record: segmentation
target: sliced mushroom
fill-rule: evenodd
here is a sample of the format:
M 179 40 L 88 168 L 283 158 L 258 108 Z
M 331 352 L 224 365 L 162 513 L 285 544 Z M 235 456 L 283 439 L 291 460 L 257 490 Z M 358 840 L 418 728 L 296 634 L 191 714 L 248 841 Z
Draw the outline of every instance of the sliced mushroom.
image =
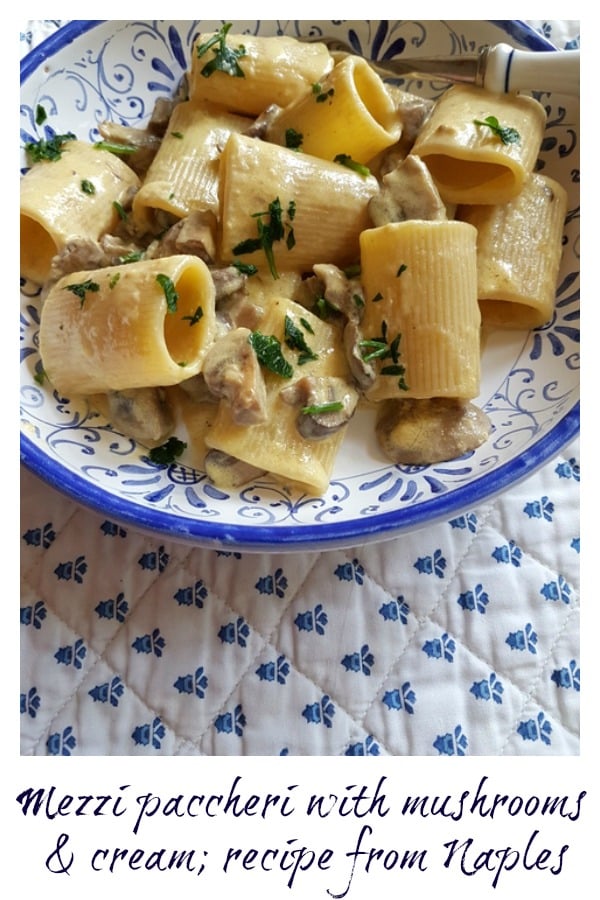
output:
M 197 256 L 209 265 L 213 263 L 216 256 L 216 218 L 211 211 L 196 210 L 174 224 L 159 238 L 154 241 L 148 249 L 147 258 L 160 258 L 178 254 L 184 254 Z
M 258 468 L 235 457 L 216 449 L 211 449 L 207 454 L 204 461 L 205 472 L 216 486 L 226 490 L 235 489 L 265 474 L 265 470 Z
M 490 433 L 491 427 L 488 417 L 479 407 L 468 401 L 450 398 L 384 400 L 378 412 L 376 427 L 377 438 L 386 457 L 396 464 L 420 466 L 452 460 L 474 450 L 486 441 Z
M 145 129 L 136 128 L 109 121 L 103 121 L 98 125 L 98 130 L 103 140 L 122 145 L 134 151 L 127 153 L 126 162 L 140 177 L 144 177 L 161 144 L 161 137 Z
M 420 157 L 409 155 L 394 170 L 383 176 L 380 191 L 371 198 L 368 209 L 373 223 L 376 227 L 392 222 L 398 222 L 412 219 L 444 221 L 448 218 L 446 207 L 431 176 L 427 167 Z
M 363 335 L 359 325 L 355 322 L 349 321 L 344 328 L 343 337 L 343 342 L 346 358 L 350 371 L 360 390 L 365 391 L 372 386 L 376 378 L 376 370 L 372 362 L 366 361 L 363 357 L 361 346 Z
M 313 266 L 313 271 L 322 284 L 321 293 L 325 300 L 349 321 L 359 321 L 362 316 L 364 305 L 364 299 L 361 282 L 357 279 L 348 277 L 341 269 L 334 265 L 324 263 Z
M 159 445 L 172 433 L 174 425 L 173 413 L 167 403 L 164 391 L 159 388 L 145 387 L 118 391 L 107 392 L 106 398 L 108 406 L 107 415 L 113 427 L 145 445 Z
M 268 131 L 271 126 L 283 109 L 278 104 L 270 104 L 253 122 L 244 133 L 246 136 L 259 138 L 268 140 Z
M 67 242 L 60 252 L 52 258 L 48 277 L 43 287 L 42 294 L 42 299 L 47 295 L 51 288 L 62 276 L 76 272 L 96 269 L 108 266 L 108 261 L 102 248 L 99 243 L 91 239 L 83 238 L 73 238 Z
M 207 387 L 216 397 L 225 399 L 230 403 L 233 420 L 239 425 L 252 425 L 267 421 L 267 402 L 265 382 L 259 361 L 249 341 L 251 330 L 244 327 L 238 327 L 227 332 L 216 340 L 207 352 L 203 365 L 203 374 Z
M 354 413 L 358 402 L 358 393 L 344 378 L 333 376 L 305 376 L 280 391 L 281 398 L 288 404 L 301 407 L 296 426 L 301 436 L 308 440 L 321 440 L 334 434 L 347 425 Z

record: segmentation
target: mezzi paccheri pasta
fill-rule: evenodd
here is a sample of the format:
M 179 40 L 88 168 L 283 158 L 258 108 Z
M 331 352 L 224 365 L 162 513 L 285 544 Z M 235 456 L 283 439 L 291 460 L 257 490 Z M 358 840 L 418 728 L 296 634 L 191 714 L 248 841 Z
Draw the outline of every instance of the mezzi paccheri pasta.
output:
M 229 23 L 217 31 L 199 35 L 192 48 L 189 69 L 175 96 L 158 102 L 152 118 L 135 129 L 100 121 L 95 144 L 59 134 L 49 154 L 46 139 L 25 147 L 30 167 L 21 181 L 21 275 L 41 285 L 40 370 L 45 386 L 62 394 L 91 396 L 113 427 L 139 440 L 156 464 L 166 464 L 187 446 L 187 459 L 227 490 L 270 472 L 285 483 L 319 495 L 327 490 L 340 446 L 357 408 L 369 409 L 383 458 L 401 465 L 423 465 L 474 451 L 490 435 L 488 418 L 473 402 L 479 396 L 482 321 L 501 327 L 534 327 L 552 316 L 567 195 L 559 184 L 534 172 L 545 125 L 545 109 L 530 96 L 491 94 L 476 88 L 450 87 L 435 103 L 386 83 L 359 57 L 333 55 L 323 43 L 237 33 Z

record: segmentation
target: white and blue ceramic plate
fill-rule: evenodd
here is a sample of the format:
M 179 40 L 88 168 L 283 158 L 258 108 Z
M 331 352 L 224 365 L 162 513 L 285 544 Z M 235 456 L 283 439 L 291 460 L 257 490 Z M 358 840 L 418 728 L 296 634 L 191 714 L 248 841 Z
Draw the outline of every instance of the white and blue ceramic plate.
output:
M 231 494 L 216 489 L 203 472 L 179 462 L 165 467 L 151 463 L 145 449 L 115 431 L 82 400 L 60 396 L 36 380 L 41 364 L 38 350 L 39 292 L 32 284 L 21 283 L 20 409 L 22 462 L 51 485 L 106 516 L 150 532 L 204 546 L 250 550 L 286 550 L 351 546 L 387 538 L 462 513 L 517 483 L 556 455 L 579 432 L 579 99 L 543 93 L 536 95 L 547 110 L 547 128 L 537 167 L 564 184 L 569 196 L 562 266 L 558 283 L 555 316 L 546 327 L 527 333 L 496 332 L 486 339 L 483 351 L 481 392 L 478 401 L 491 419 L 494 433 L 480 449 L 452 462 L 420 468 L 391 465 L 382 458 L 373 439 L 365 440 L 372 427 L 361 414 L 353 421 L 338 460 L 329 490 L 321 498 L 287 491 L 275 479 L 265 478 Z M 23 59 L 21 67 L 20 145 L 69 130 L 82 139 L 95 140 L 98 121 L 109 119 L 133 126 L 144 124 L 158 96 L 172 94 L 187 66 L 192 43 L 196 34 L 220 28 L 222 21 L 74 21 L 57 31 Z M 232 31 L 267 34 L 335 34 L 348 40 L 367 57 L 471 53 L 485 43 L 508 42 L 517 47 L 548 52 L 553 45 L 519 21 L 368 21 L 362 22 L 238 21 Z M 415 79 L 401 83 L 406 89 L 435 98 L 444 85 Z M 35 124 L 36 105 L 42 104 L 49 116 L 42 127 Z

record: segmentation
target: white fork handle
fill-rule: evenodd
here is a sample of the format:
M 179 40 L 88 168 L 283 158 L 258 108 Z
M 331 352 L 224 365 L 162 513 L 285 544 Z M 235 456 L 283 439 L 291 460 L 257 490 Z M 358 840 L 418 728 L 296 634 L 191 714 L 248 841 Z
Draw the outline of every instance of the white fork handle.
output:
M 580 50 L 548 51 L 536 51 L 516 50 L 503 42 L 489 48 L 483 80 L 483 87 L 494 92 L 534 91 L 555 92 L 577 97 L 580 92 Z

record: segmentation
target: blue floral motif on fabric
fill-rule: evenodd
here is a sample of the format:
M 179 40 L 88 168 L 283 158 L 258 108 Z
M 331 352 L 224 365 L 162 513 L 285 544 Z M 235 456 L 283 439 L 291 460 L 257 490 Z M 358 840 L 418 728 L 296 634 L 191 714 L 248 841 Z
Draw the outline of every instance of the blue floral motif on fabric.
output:
M 242 706 L 238 703 L 235 707 L 233 712 L 226 712 L 217 716 L 214 723 L 217 733 L 234 734 L 239 737 L 243 737 L 243 731 L 246 724 L 246 718 L 242 710 Z
M 328 620 L 327 615 L 323 608 L 322 604 L 318 603 L 313 610 L 309 610 L 297 614 L 294 621 L 296 628 L 300 631 L 305 631 L 309 632 L 314 630 L 319 635 L 324 635 Z
M 553 670 L 550 677 L 557 687 L 565 689 L 572 689 L 579 693 L 580 689 L 580 669 L 575 660 L 570 660 L 568 666 Z
M 178 677 L 173 686 L 181 693 L 192 694 L 201 699 L 205 698 L 205 693 L 208 686 L 208 679 L 202 666 L 196 669 L 194 673 L 190 673 Z
M 166 734 L 166 730 L 159 717 L 155 717 L 151 723 L 146 723 L 136 726 L 131 736 L 135 744 L 139 746 L 146 746 L 158 750 L 161 748 L 161 743 Z
M 360 650 L 346 655 L 342 658 L 341 663 L 348 672 L 359 672 L 368 676 L 371 674 L 371 669 L 374 664 L 375 659 L 369 648 L 368 644 L 363 644 Z
M 86 648 L 82 639 L 78 639 L 73 645 L 68 645 L 60 648 L 53 656 L 59 664 L 63 664 L 68 666 L 72 665 L 75 669 L 81 669 L 87 653 Z
M 524 506 L 524 511 L 529 518 L 542 518 L 549 522 L 552 521 L 554 510 L 554 505 L 546 495 L 539 500 L 530 501 Z
M 538 639 L 537 633 L 535 632 L 531 623 L 527 623 L 524 629 L 509 633 L 505 641 L 513 650 L 526 651 L 534 654 L 538 653 L 536 647 Z
M 502 704 L 502 697 L 504 690 L 503 684 L 493 671 L 488 678 L 472 684 L 470 691 L 475 698 L 487 701 L 493 700 L 496 704 Z
M 56 534 L 50 521 L 43 526 L 27 530 L 23 536 L 23 540 L 30 546 L 41 547 L 46 550 L 55 540 Z
M 382 700 L 383 704 L 391 711 L 396 710 L 403 710 L 410 715 L 414 714 L 415 706 L 417 698 L 415 692 L 411 686 L 410 682 L 407 681 L 402 684 L 400 688 L 395 688 L 384 693 Z
M 461 593 L 457 599 L 458 605 L 464 610 L 470 612 L 475 611 L 481 614 L 485 614 L 487 606 L 489 602 L 489 597 L 481 584 L 477 584 L 474 590 L 471 590 Z
M 290 672 L 290 666 L 284 655 L 279 655 L 276 661 L 269 661 L 262 664 L 257 668 L 255 673 L 261 681 L 276 682 L 279 684 L 285 684 Z
M 68 726 L 60 733 L 55 733 L 50 735 L 46 743 L 48 754 L 54 756 L 70 756 L 77 745 L 77 743 L 72 726 Z
M 379 609 L 379 613 L 385 621 L 399 621 L 402 625 L 406 625 L 408 621 L 408 617 L 410 610 L 409 606 L 401 594 L 396 599 L 383 604 Z
M 441 550 L 437 549 L 432 556 L 421 557 L 414 563 L 414 567 L 420 574 L 434 574 L 440 579 L 444 577 L 444 573 L 447 564 Z
M 203 582 L 200 578 L 194 584 L 177 590 L 173 597 L 180 606 L 194 606 L 199 609 L 203 608 L 206 599 L 208 595 L 207 589 Z
M 546 583 L 541 589 L 540 592 L 545 599 L 549 601 L 561 601 L 567 605 L 571 603 L 571 587 L 562 576 L 559 576 L 559 580 Z
M 259 579 L 255 586 L 259 593 L 271 595 L 274 594 L 280 598 L 284 598 L 288 583 L 282 569 L 278 568 L 275 573 L 264 576 Z
M 95 607 L 95 611 L 100 618 L 110 619 L 114 619 L 120 623 L 124 622 L 127 613 L 129 609 L 128 603 L 126 601 L 122 592 L 114 599 L 107 599 L 102 601 Z
M 32 626 L 37 630 L 41 629 L 42 623 L 46 618 L 47 612 L 43 601 L 39 600 L 32 606 L 25 606 L 20 609 L 20 621 L 22 625 Z
M 127 538 L 127 531 L 123 527 L 116 523 L 106 520 L 99 526 L 104 535 L 112 537 Z
M 552 728 L 551 724 L 546 718 L 544 713 L 540 712 L 535 719 L 531 719 L 520 722 L 516 729 L 521 738 L 525 741 L 537 742 L 538 740 L 547 745 L 551 745 L 551 738 Z
M 32 686 L 27 692 L 20 695 L 20 714 L 27 714 L 30 718 L 35 719 L 41 705 L 41 697 L 36 687 Z
M 434 659 L 443 659 L 448 662 L 453 662 L 454 658 L 454 653 L 456 649 L 456 641 L 445 632 L 440 638 L 431 639 L 426 641 L 422 647 L 427 656 Z
M 55 569 L 54 572 L 59 580 L 69 580 L 73 579 L 77 583 L 81 584 L 87 569 L 87 564 L 85 560 L 85 556 L 82 555 L 73 560 L 60 563 Z
M 366 755 L 376 756 L 380 756 L 380 748 L 376 741 L 372 735 L 368 735 L 363 742 L 354 743 L 349 745 L 343 755 L 350 756 L 368 756 Z
M 335 706 L 328 695 L 324 695 L 321 700 L 307 705 L 302 712 L 303 716 L 309 724 L 321 724 L 328 728 L 332 728 L 333 718 L 335 714 Z
M 163 572 L 166 568 L 169 562 L 169 555 L 165 550 L 164 546 L 162 546 L 157 550 L 144 553 L 138 561 L 139 566 L 145 570 L 156 570 L 159 572 Z
M 466 529 L 472 533 L 476 533 L 478 522 L 477 515 L 472 512 L 449 520 L 450 526 L 455 529 Z
M 458 724 L 452 733 L 447 733 L 443 735 L 438 735 L 433 743 L 433 745 L 440 755 L 455 756 L 465 756 L 468 746 L 468 741 L 466 736 L 462 731 L 462 727 Z
M 335 570 L 334 573 L 340 581 L 350 581 L 354 580 L 357 584 L 362 585 L 364 580 L 364 567 L 356 558 L 351 561 L 338 565 Z
M 241 615 L 235 622 L 230 622 L 223 626 L 219 629 L 218 636 L 222 643 L 227 644 L 236 644 L 241 647 L 247 647 L 247 639 L 250 634 L 250 628 Z
M 512 539 L 506 544 L 495 548 L 492 552 L 491 556 L 499 563 L 511 564 L 515 567 L 520 567 L 523 554 L 521 550 Z
M 119 676 L 114 676 L 111 680 L 98 685 L 88 691 L 89 696 L 96 702 L 107 703 L 113 707 L 118 707 L 119 702 L 125 691 L 125 686 Z
M 156 657 L 161 657 L 166 644 L 165 640 L 161 634 L 159 628 L 155 628 L 151 633 L 136 637 L 131 646 L 140 654 L 152 654 Z

